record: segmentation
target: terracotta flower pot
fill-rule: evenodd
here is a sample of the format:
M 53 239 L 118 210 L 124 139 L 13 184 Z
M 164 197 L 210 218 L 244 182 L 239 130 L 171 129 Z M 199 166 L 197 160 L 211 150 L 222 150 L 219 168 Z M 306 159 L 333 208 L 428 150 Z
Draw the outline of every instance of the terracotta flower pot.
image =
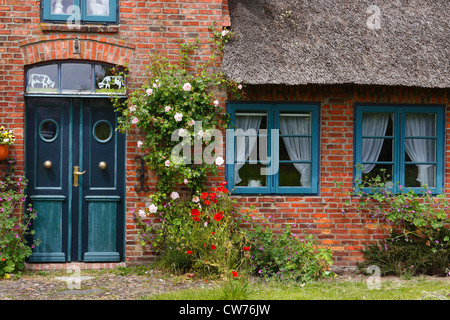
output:
M 5 160 L 8 156 L 9 151 L 8 149 L 8 145 L 2 144 L 0 144 L 0 161 Z

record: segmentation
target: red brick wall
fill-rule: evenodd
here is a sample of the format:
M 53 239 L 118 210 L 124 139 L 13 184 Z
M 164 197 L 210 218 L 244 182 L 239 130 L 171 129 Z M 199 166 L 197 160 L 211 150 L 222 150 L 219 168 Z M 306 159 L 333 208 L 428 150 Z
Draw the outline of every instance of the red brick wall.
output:
M 149 62 L 149 54 L 157 50 L 176 60 L 179 47 L 178 40 L 187 41 L 198 37 L 202 44 L 202 51 L 196 58 L 198 62 L 209 56 L 208 42 L 211 36 L 207 28 L 215 24 L 220 28 L 222 24 L 229 25 L 227 0 L 144 0 L 120 1 L 119 25 L 98 26 L 86 25 L 77 30 L 69 29 L 66 25 L 41 23 L 40 18 L 40 1 L 22 0 L 0 0 L 0 123 L 13 130 L 17 139 L 15 144 L 11 149 L 11 157 L 17 158 L 18 174 L 24 174 L 24 152 L 25 68 L 33 64 L 55 60 L 92 60 L 128 66 L 130 71 L 128 82 L 130 88 L 138 86 L 146 80 L 143 74 L 145 67 Z M 151 253 L 144 252 L 138 241 L 131 211 L 143 205 L 148 194 L 134 192 L 136 165 L 134 158 L 138 153 L 136 146 L 139 136 L 130 134 L 127 138 L 126 187 L 127 206 L 126 243 L 126 252 L 127 262 L 137 262 L 147 260 Z M 0 178 L 4 175 L 6 168 L 5 162 L 0 162 Z M 74 53 L 75 38 L 78 38 L 80 54 Z M 154 178 L 150 174 L 147 184 L 154 184 Z

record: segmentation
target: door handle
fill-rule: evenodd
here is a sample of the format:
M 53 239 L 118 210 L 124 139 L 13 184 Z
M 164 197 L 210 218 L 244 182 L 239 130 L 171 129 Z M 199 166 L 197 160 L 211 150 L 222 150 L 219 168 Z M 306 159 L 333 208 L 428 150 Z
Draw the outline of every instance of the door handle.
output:
M 74 175 L 73 179 L 74 181 L 73 186 L 78 187 L 79 185 L 79 176 L 84 174 L 87 171 L 80 172 L 79 170 L 79 166 L 74 166 L 73 171 L 73 175 Z

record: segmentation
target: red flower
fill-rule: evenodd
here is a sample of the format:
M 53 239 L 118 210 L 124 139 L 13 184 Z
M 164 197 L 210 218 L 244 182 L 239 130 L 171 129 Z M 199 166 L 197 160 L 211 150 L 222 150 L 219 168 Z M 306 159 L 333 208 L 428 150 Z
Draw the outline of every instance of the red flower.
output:
M 192 209 L 191 211 L 191 215 L 195 216 L 199 216 L 200 215 L 200 211 L 197 209 Z
M 193 252 L 189 250 L 190 251 L 186 251 L 187 254 L 190 255 L 193 253 Z
M 210 201 L 209 200 L 205 200 L 204 203 L 206 205 L 210 205 Z
M 216 189 L 218 190 L 216 191 L 224 193 L 228 193 L 230 191 L 228 189 L 223 187 L 220 187 Z
M 212 200 L 216 199 L 217 195 L 216 193 L 210 193 L 209 196 L 211 200 Z
M 250 248 L 252 247 L 248 246 L 247 247 L 243 247 L 243 251 L 250 251 Z
M 222 182 L 219 184 L 223 187 L 228 184 L 227 183 L 226 181 Z
M 200 220 L 198 216 L 192 216 L 192 219 L 195 221 L 199 221 Z
M 208 197 L 208 193 L 204 192 L 202 192 L 200 198 L 204 200 L 205 199 Z
M 216 234 L 214 233 L 216 232 L 211 232 L 212 235 Z
M 219 222 L 223 217 L 223 212 L 219 212 L 214 215 L 214 219 Z
M 212 244 L 211 247 L 212 250 L 215 250 L 216 249 L 216 245 Z
M 235 279 L 238 275 L 238 273 L 236 271 L 232 271 L 232 274 Z

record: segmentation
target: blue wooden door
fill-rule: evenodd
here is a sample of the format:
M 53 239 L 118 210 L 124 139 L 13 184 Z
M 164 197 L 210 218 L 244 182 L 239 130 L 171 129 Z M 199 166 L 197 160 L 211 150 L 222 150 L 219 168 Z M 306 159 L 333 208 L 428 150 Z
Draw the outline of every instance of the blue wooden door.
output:
M 108 100 L 95 98 L 88 99 L 70 98 L 28 98 L 26 106 L 26 175 L 29 180 L 29 188 L 27 193 L 31 202 L 38 213 L 38 217 L 34 221 L 35 238 L 40 240 L 40 244 L 34 250 L 29 262 L 103 261 L 122 261 L 124 257 L 124 183 L 125 137 L 116 131 L 117 123 L 117 116 Z

